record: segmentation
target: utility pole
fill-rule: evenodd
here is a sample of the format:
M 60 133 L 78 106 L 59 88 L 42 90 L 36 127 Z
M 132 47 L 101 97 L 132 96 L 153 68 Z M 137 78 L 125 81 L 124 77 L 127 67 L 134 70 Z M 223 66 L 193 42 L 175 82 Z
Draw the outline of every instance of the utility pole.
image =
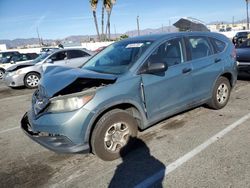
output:
M 38 26 L 36 29 L 38 37 L 39 43 L 40 47 L 41 45 L 41 41 L 39 33 Z
M 246 1 L 246 5 L 247 17 L 247 28 L 249 31 L 249 19 L 248 6 L 249 0 L 244 0 Z
M 137 26 L 138 36 L 140 36 L 140 31 L 139 20 L 139 16 L 137 16 Z
M 115 38 L 116 40 L 116 35 L 117 35 L 116 31 L 116 27 L 114 23 L 114 28 Z
M 169 20 L 169 23 L 168 32 L 170 32 L 171 20 Z

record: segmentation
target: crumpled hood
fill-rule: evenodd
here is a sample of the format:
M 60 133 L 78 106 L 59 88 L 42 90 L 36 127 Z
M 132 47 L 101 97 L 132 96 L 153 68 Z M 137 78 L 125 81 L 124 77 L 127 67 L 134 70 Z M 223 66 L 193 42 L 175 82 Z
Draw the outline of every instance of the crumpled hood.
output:
M 45 71 L 40 81 L 40 85 L 45 89 L 46 95 L 49 98 L 60 92 L 62 90 L 66 88 L 70 85 L 73 85 L 73 83 L 80 79 L 84 80 L 84 84 L 87 84 L 88 81 L 101 81 L 99 80 L 113 81 L 113 82 L 117 79 L 117 75 L 99 73 L 92 71 L 91 71 L 84 69 L 74 68 L 59 66 L 49 66 Z
M 32 61 L 30 62 L 23 63 L 13 64 L 13 66 L 9 67 L 6 71 L 10 72 L 15 71 L 19 69 L 31 66 L 34 66 L 36 64 L 32 63 Z

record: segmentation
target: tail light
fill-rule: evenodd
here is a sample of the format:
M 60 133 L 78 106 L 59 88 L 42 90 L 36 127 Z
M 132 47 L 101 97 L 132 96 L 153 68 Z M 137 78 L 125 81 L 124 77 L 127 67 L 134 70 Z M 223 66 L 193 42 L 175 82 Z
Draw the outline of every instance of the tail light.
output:
M 236 61 L 236 51 L 235 47 L 233 47 L 231 55 L 231 57 L 235 59 Z

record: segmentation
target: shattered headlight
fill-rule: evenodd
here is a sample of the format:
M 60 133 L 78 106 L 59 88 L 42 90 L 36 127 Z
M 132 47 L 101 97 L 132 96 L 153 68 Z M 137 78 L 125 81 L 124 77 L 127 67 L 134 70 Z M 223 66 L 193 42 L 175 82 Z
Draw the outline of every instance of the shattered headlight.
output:
M 48 107 L 47 111 L 50 112 L 64 112 L 73 111 L 79 109 L 89 102 L 94 96 L 94 93 L 93 93 L 82 96 L 78 96 L 64 97 L 58 97 L 50 100 L 50 104 Z

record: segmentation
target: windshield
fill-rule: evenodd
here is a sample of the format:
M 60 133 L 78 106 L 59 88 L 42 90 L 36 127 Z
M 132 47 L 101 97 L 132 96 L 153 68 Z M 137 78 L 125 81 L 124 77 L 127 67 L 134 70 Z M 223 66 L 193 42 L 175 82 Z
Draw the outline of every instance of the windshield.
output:
M 249 39 L 243 42 L 243 43 L 238 46 L 238 48 L 250 48 L 250 40 Z
M 32 63 L 34 63 L 35 64 L 40 62 L 50 55 L 50 53 L 44 53 L 40 54 L 36 59 L 34 59 Z
M 152 41 L 120 41 L 122 42 L 115 43 L 111 45 L 99 53 L 87 62 L 83 67 L 83 69 L 91 70 L 97 72 L 105 73 L 110 74 L 121 74 L 127 71 L 145 51 L 152 43 Z

